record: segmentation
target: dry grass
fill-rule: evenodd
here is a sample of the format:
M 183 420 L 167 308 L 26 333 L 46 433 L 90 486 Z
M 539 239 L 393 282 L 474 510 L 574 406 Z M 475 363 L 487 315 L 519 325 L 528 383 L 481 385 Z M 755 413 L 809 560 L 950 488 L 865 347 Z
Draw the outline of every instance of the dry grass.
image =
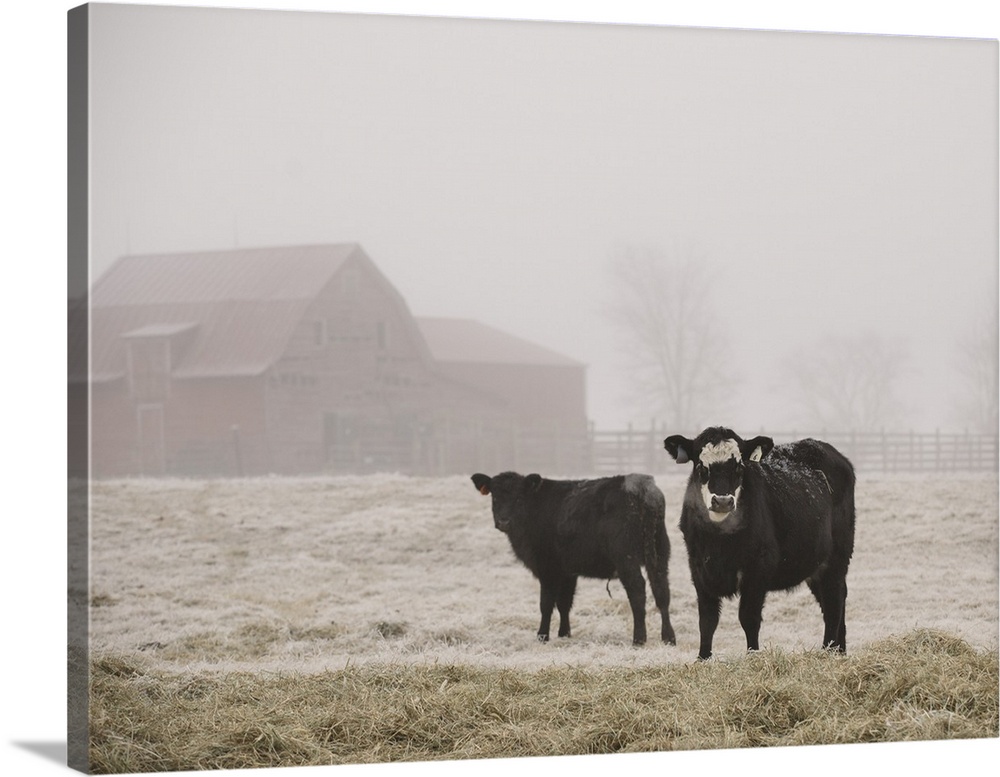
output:
M 94 484 L 91 565 L 92 683 L 91 708 L 93 769 L 114 772 L 706 748 L 997 736 L 998 514 L 996 477 L 861 477 L 858 488 L 858 540 L 849 581 L 847 658 L 816 651 L 823 627 L 818 607 L 807 590 L 771 596 L 765 606 L 761 653 L 746 657 L 734 601 L 725 603 L 713 662 L 696 664 L 698 616 L 677 524 L 684 481 L 679 477 L 658 478 L 667 498 L 668 532 L 672 541 L 671 608 L 679 646 L 631 647 L 628 603 L 618 582 L 581 581 L 574 610 L 574 638 L 536 643 L 538 587 L 492 526 L 488 505 L 467 479 L 388 476 L 224 481 L 121 481 Z
M 478 668 L 465 665 L 371 665 L 311 675 L 255 673 L 163 674 L 149 670 L 142 659 L 106 656 L 93 664 L 92 769 L 104 773 L 552 755 L 988 737 L 998 736 L 997 651 L 981 651 L 940 632 L 920 631 L 878 642 L 847 658 L 811 651 L 791 654 L 781 650 L 764 651 L 742 660 L 594 670 L 565 667 L 532 670 Z

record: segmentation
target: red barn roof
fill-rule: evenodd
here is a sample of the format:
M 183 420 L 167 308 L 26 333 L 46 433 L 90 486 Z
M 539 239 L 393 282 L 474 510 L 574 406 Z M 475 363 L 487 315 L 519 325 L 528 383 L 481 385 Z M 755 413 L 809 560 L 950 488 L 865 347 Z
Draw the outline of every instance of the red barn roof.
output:
M 124 338 L 157 333 L 167 336 L 189 330 L 193 338 L 173 372 L 174 377 L 195 377 L 260 374 L 281 356 L 296 325 L 300 322 L 309 304 L 351 256 L 371 262 L 356 243 L 122 257 L 97 281 L 90 295 L 92 315 L 92 379 L 108 379 L 125 373 Z
M 284 354 L 295 327 L 300 323 L 308 307 L 349 259 L 362 262 L 408 314 L 406 303 L 357 243 L 128 256 L 119 259 L 95 284 L 90 294 L 92 358 L 91 381 L 113 380 L 126 374 L 126 341 L 141 337 L 183 338 L 183 353 L 170 371 L 175 378 L 251 375 L 263 373 Z M 475 321 L 464 319 L 424 318 L 415 321 L 416 337 L 427 357 L 442 363 L 486 363 L 516 365 L 583 366 L 580 362 Z
M 257 302 L 293 302 L 313 299 L 353 253 L 363 252 L 358 244 L 336 244 L 134 256 L 122 257 L 95 285 L 91 294 L 91 304 L 94 309 L 118 306 L 188 304 L 246 301 Z
M 417 323 L 435 360 L 439 362 L 521 365 L 572 366 L 583 367 L 582 363 L 541 346 L 470 319 L 426 318 L 417 318 Z

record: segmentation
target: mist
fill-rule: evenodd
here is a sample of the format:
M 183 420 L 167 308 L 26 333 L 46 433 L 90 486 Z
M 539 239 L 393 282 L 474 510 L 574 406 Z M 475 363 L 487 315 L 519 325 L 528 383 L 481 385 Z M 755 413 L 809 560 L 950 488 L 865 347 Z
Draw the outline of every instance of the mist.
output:
M 707 281 L 682 325 L 726 346 L 726 360 L 711 373 L 718 388 L 697 419 L 748 431 L 809 427 L 796 366 L 843 343 L 881 342 L 891 353 L 891 415 L 881 419 L 896 431 L 962 428 L 955 410 L 963 391 L 956 353 L 995 314 L 997 290 L 997 41 L 177 8 L 91 5 L 91 281 L 125 255 L 313 244 L 359 243 L 417 316 L 473 319 L 586 364 L 587 415 L 598 429 L 668 420 L 651 401 L 636 400 L 634 367 L 624 354 L 629 335 L 607 313 L 621 302 L 614 260 L 629 251 L 645 251 L 672 267 L 696 264 Z

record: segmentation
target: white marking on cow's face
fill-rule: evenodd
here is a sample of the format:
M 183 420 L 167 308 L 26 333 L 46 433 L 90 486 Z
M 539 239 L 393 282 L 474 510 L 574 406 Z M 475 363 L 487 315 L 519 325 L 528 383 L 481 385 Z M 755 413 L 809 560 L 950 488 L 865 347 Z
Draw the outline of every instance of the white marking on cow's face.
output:
M 699 455 L 699 465 L 701 470 L 702 488 L 702 496 L 710 519 L 717 523 L 724 521 L 736 508 L 739 498 L 741 487 L 737 484 L 729 494 L 717 494 L 712 491 L 711 486 L 714 480 L 716 487 L 721 485 L 728 490 L 731 479 L 735 474 L 738 484 L 739 470 L 743 465 L 738 441 L 730 438 L 715 444 L 709 443 L 704 446 Z M 721 509 L 713 510 L 713 499 L 717 504 L 720 500 L 724 503 L 731 498 L 732 502 L 729 510 Z M 719 477 L 724 478 L 720 483 Z M 717 509 L 721 506 L 716 504 Z M 710 475 L 715 472 L 715 476 Z
M 717 444 L 708 443 L 702 449 L 699 459 L 703 465 L 707 467 L 713 464 L 722 463 L 730 459 L 734 459 L 739 460 L 740 456 L 739 444 L 734 439 L 726 439 Z

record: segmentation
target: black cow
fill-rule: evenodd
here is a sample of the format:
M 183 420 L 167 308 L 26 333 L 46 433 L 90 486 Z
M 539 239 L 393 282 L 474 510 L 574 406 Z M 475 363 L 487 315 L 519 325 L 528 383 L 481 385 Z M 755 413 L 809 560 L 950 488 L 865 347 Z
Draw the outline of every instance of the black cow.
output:
M 771 438 L 762 436 L 745 441 L 727 427 L 706 428 L 694 441 L 676 434 L 665 439 L 665 447 L 678 463 L 694 462 L 683 503 L 680 526 L 687 547 L 690 569 L 698 600 L 700 636 L 699 659 L 711 657 L 713 636 L 719 621 L 721 598 L 739 594 L 739 619 L 746 636 L 748 650 L 757 650 L 762 608 L 768 591 L 789 590 L 805 581 L 821 606 L 824 622 L 823 646 L 844 653 L 846 649 L 845 604 L 847 593 L 846 577 L 854 543 L 855 521 L 854 492 L 855 476 L 852 464 L 831 445 L 811 438 L 776 446 Z
M 477 490 L 491 497 L 495 527 L 506 534 L 516 556 L 541 583 L 539 641 L 548 641 L 553 606 L 559 608 L 559 637 L 570 637 L 569 615 L 579 576 L 606 579 L 619 578 L 626 590 L 633 616 L 633 644 L 640 645 L 646 641 L 645 611 L 646 599 L 645 584 L 640 567 L 645 566 L 657 608 L 661 615 L 661 639 L 668 644 L 676 644 L 669 616 L 668 564 L 670 548 L 665 528 L 665 501 L 662 493 L 649 475 L 634 474 L 590 480 L 565 481 L 545 479 L 536 473 L 524 476 L 510 471 L 491 477 L 478 473 L 471 477 Z

